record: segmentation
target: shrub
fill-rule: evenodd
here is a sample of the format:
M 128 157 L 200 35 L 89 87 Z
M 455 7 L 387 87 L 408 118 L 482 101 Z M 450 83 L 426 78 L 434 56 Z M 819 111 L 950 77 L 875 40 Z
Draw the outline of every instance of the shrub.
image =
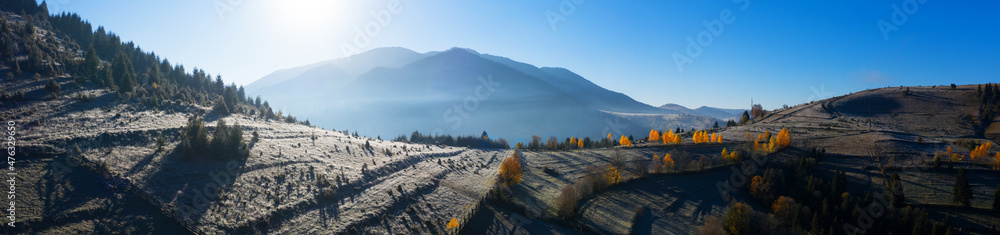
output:
M 605 172 L 605 180 L 609 186 L 621 182 L 621 175 L 618 167 L 617 169 L 613 164 L 608 164 L 606 169 Z
M 559 173 L 555 170 L 547 166 L 543 167 L 543 172 L 550 175 L 558 175 Z
M 156 139 L 156 143 L 157 147 L 156 151 L 158 152 L 163 150 L 163 146 L 164 147 L 166 143 L 166 139 L 164 137 L 162 133 L 159 133 Z
M 229 108 L 224 101 L 221 98 L 216 101 L 214 106 L 213 108 L 213 112 L 214 112 L 221 116 L 227 116 L 231 113 Z
M 565 185 L 557 199 L 558 206 L 558 214 L 561 218 L 566 219 L 573 217 L 575 213 L 575 209 L 577 205 L 577 200 L 579 200 L 579 194 L 578 190 L 575 186 L 571 185 Z
M 458 228 L 459 225 L 457 219 L 453 217 L 446 226 L 446 229 L 450 230 Z
M 49 91 L 52 96 L 55 97 L 61 92 L 61 87 L 58 82 L 56 82 L 53 78 L 46 83 L 45 87 L 44 87 L 46 91 Z

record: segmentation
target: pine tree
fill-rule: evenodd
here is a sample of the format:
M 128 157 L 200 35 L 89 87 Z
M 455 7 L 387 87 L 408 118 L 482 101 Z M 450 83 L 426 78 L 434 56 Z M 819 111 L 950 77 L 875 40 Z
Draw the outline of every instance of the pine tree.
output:
M 953 192 L 953 201 L 962 205 L 966 207 L 970 206 L 971 200 L 973 196 L 972 194 L 972 190 L 967 177 L 965 169 L 959 169 L 958 175 L 955 180 L 955 184 Z
M 119 93 L 131 92 L 135 86 L 136 82 L 135 73 L 133 69 L 132 63 L 127 54 L 121 52 L 115 57 L 114 64 L 109 72 L 108 76 L 112 78 L 115 84 L 118 89 Z

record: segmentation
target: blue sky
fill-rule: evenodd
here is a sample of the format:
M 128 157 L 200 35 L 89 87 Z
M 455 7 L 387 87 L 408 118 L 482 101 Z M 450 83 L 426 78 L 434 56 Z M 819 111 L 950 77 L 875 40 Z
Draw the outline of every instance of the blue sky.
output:
M 276 70 L 345 56 L 341 46 L 350 45 L 362 50 L 388 46 L 399 46 L 422 52 L 464 47 L 540 66 L 567 68 L 608 89 L 621 92 L 652 106 L 675 103 L 695 108 L 703 105 L 730 108 L 747 108 L 751 98 L 769 109 L 876 87 L 907 85 L 938 85 L 1000 82 L 1000 18 L 993 17 L 1000 6 L 996 1 L 955 2 L 951 1 L 759 1 L 755 0 L 665 1 L 523 0 L 443 1 L 396 0 L 351 1 L 293 0 L 248 0 L 102 1 L 56 0 L 47 2 L 51 12 L 75 12 L 96 25 L 101 25 L 138 45 L 187 68 L 198 67 L 212 74 L 221 74 L 226 81 L 245 85 Z M 354 44 L 359 29 L 374 32 L 366 44 Z M 371 13 L 387 12 L 392 19 L 380 21 Z M 679 70 L 676 54 L 691 59 Z M 689 54 L 689 37 L 701 48 Z

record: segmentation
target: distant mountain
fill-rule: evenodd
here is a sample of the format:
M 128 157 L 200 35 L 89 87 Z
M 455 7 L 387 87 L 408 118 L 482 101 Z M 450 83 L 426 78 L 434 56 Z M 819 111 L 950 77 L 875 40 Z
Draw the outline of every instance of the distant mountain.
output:
M 327 77 L 337 81 L 344 80 L 343 84 L 335 84 L 341 86 L 360 75 L 376 67 L 400 67 L 427 56 L 427 54 L 421 54 L 408 49 L 397 47 L 375 48 L 374 49 L 349 57 L 324 61 L 308 65 L 275 71 L 249 84 L 245 87 L 246 91 L 252 93 L 266 87 L 274 86 L 293 79 L 317 80 L 318 77 Z
M 275 72 L 248 86 L 247 94 L 267 97 L 273 107 L 322 127 L 355 130 L 361 134 L 389 138 L 417 130 L 425 133 L 461 135 L 477 134 L 485 130 L 492 136 L 523 140 L 533 135 L 567 137 L 603 137 L 608 133 L 643 136 L 652 127 L 675 127 L 704 129 L 718 119 L 705 116 L 691 116 L 687 113 L 656 108 L 634 100 L 626 95 L 605 89 L 566 69 L 539 67 L 497 56 L 482 54 L 470 49 L 454 48 L 440 52 L 417 53 L 403 48 L 380 48 L 353 56 Z M 681 119 L 678 115 L 688 115 Z
M 734 119 L 734 118 L 738 120 L 738 116 L 742 115 L 742 113 L 746 110 L 742 109 L 727 109 L 704 106 L 700 107 L 696 109 L 690 109 L 684 106 L 677 104 L 669 103 L 659 107 L 660 109 L 673 111 L 685 114 L 692 115 L 707 116 L 723 120 Z

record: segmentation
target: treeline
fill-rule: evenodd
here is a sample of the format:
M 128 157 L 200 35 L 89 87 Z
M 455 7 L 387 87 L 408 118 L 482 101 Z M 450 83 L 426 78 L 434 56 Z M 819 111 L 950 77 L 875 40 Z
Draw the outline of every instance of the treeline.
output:
M 481 136 L 476 136 L 472 135 L 466 136 L 460 136 L 454 137 L 450 135 L 426 135 L 417 131 L 413 131 L 408 139 L 406 135 L 402 135 L 393 139 L 393 141 L 435 145 L 440 145 L 460 147 L 475 148 L 504 149 L 509 149 L 510 147 L 509 143 L 504 138 L 490 139 L 487 133 L 484 131 Z
M 286 122 L 308 124 L 308 120 L 302 123 L 291 115 L 282 115 L 280 111 L 273 110 L 268 103 L 259 97 L 247 97 L 243 86 L 233 84 L 225 85 L 220 74 L 212 75 L 199 68 L 189 69 L 158 56 L 154 53 L 144 51 L 132 42 L 122 42 L 119 36 L 100 27 L 94 30 L 93 25 L 76 14 L 64 13 L 49 15 L 44 2 L 39 6 L 32 0 L 13 0 L 0 3 L 0 8 L 6 12 L 19 13 L 25 18 L 25 24 L 0 20 L 0 49 L 4 55 L 1 62 L 8 64 L 12 68 L 6 72 L 9 77 L 20 77 L 23 73 L 47 76 L 55 76 L 67 74 L 74 78 L 74 83 L 79 87 L 91 84 L 114 91 L 122 102 L 135 101 L 153 107 L 159 107 L 168 101 L 182 102 L 213 107 L 212 111 L 222 116 L 238 113 Z M 37 27 L 54 33 L 50 38 L 40 39 L 41 35 L 34 33 Z M 52 43 L 53 39 L 60 39 L 62 46 Z
M 987 83 L 985 86 L 981 85 L 978 86 L 976 95 L 980 104 L 979 108 L 980 114 L 980 124 L 978 129 L 977 127 L 977 135 L 981 137 L 985 137 L 985 131 L 993 121 L 1000 109 L 1000 87 L 996 84 Z
M 548 139 L 544 140 L 539 136 L 532 134 L 531 141 L 526 144 L 519 142 L 515 144 L 515 148 L 535 151 L 542 150 L 568 150 L 577 149 L 600 148 L 610 147 L 622 145 L 630 145 L 634 142 L 632 136 L 627 137 L 623 136 L 618 140 L 612 139 L 610 132 L 607 138 L 603 138 L 599 140 L 593 140 L 589 137 L 579 138 L 573 137 L 565 138 L 562 142 L 556 137 L 551 135 Z

